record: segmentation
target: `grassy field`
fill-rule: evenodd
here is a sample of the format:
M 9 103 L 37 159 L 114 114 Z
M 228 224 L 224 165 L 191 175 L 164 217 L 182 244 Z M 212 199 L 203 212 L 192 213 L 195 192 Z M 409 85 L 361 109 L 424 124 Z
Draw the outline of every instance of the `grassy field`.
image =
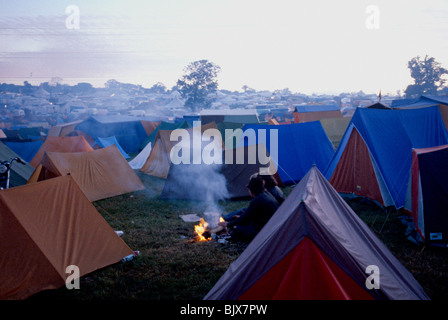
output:
M 79 290 L 69 290 L 64 287 L 56 290 L 47 290 L 33 296 L 28 300 L 62 300 L 67 301 L 90 300 L 153 300 L 157 301 L 176 300 L 201 300 L 238 256 L 247 247 L 241 243 L 195 242 L 194 223 L 184 222 L 178 215 L 195 213 L 200 214 L 205 210 L 204 204 L 177 200 L 160 200 L 159 196 L 165 180 L 137 173 L 147 187 L 146 190 L 103 200 L 94 203 L 99 212 L 113 228 L 124 232 L 122 239 L 134 250 L 140 250 L 140 256 L 130 262 L 118 263 L 96 271 L 81 278 Z M 398 219 L 399 213 L 393 212 L 388 216 L 382 209 L 360 199 L 352 199 L 347 201 L 354 210 L 370 227 L 420 283 L 432 300 L 448 299 L 448 249 L 417 246 L 404 237 L 404 227 Z M 227 201 L 220 203 L 224 212 L 229 212 L 248 205 L 248 199 L 239 201 Z M 288 187 L 283 190 L 288 195 L 292 188 Z

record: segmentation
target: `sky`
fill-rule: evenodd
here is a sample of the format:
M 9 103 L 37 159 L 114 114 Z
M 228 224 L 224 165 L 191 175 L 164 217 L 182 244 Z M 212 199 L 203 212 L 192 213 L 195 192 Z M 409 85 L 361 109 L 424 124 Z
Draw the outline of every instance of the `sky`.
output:
M 305 94 L 355 92 L 394 94 L 405 89 L 412 81 L 407 63 L 412 57 L 430 55 L 448 69 L 448 1 L 444 0 L 278 0 L 274 1 L 256 0 L 97 0 L 93 1 L 79 0 L 0 0 L 0 83 L 22 84 L 25 80 L 35 85 L 60 77 L 63 83 L 72 85 L 81 82 L 88 82 L 97 87 L 103 87 L 107 80 L 114 79 L 121 82 L 137 84 L 149 88 L 159 81 L 170 89 L 182 75 L 186 66 L 193 61 L 207 59 L 222 68 L 218 78 L 219 89 L 241 91 L 245 85 L 257 90 L 281 90 L 287 88 L 293 92 Z

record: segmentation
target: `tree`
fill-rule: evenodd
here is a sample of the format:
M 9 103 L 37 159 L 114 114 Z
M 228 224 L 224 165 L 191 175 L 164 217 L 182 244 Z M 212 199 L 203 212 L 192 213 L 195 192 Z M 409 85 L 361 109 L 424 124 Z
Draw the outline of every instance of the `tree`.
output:
M 165 85 L 163 83 L 159 82 L 158 82 L 152 86 L 148 91 L 148 92 L 158 94 L 162 94 L 166 93 L 167 90 Z
M 194 111 L 196 111 L 202 108 L 211 108 L 212 99 L 209 96 L 217 91 L 218 86 L 217 75 L 220 71 L 220 67 L 213 63 L 206 60 L 200 60 L 190 63 L 184 70 L 185 74 L 177 81 L 177 85 L 183 98 L 186 99 L 185 103 L 185 107 L 187 107 Z
M 435 60 L 435 58 L 426 56 L 423 60 L 418 56 L 412 59 L 408 63 L 408 67 L 410 70 L 411 76 L 414 80 L 414 83 L 409 85 L 405 90 L 406 97 L 420 96 L 426 94 L 433 95 L 438 93 L 442 88 L 446 82 L 445 75 L 448 75 L 448 70 L 442 67 L 440 63 Z

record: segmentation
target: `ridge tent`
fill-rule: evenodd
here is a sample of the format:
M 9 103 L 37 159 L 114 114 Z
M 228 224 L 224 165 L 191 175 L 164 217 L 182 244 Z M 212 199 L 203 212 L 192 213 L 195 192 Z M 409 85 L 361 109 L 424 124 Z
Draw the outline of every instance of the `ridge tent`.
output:
M 409 211 L 414 222 L 415 228 L 420 236 L 422 241 L 433 245 L 446 247 L 448 243 L 448 144 L 442 146 L 429 148 L 413 149 L 412 154 L 412 161 L 410 179 L 405 207 L 406 211 Z
M 428 107 L 436 106 L 438 107 L 444 123 L 448 131 L 448 95 L 436 96 L 427 95 L 429 96 L 424 95 L 419 98 L 415 99 L 397 99 L 392 101 L 391 108 L 396 109 L 410 109 Z
M 27 298 L 40 291 L 62 287 L 69 275 L 66 268 L 73 265 L 79 268 L 80 277 L 99 269 L 118 262 L 123 258 L 134 253 L 120 237 L 119 237 L 88 200 L 77 185 L 72 176 L 68 175 L 49 180 L 0 191 L 0 251 L 2 256 L 0 260 L 0 299 L 18 300 Z
M 242 131 L 244 125 L 243 123 L 221 122 L 217 124 L 218 130 L 220 131 L 221 135 L 224 145 L 225 148 L 228 148 L 227 145 L 231 146 L 231 148 L 236 148 L 239 142 Z M 226 136 L 226 130 L 232 130 L 232 135 Z
M 74 130 L 69 133 L 65 135 L 66 137 L 75 136 L 83 136 L 87 142 L 91 145 L 93 145 L 95 141 L 95 140 L 86 133 L 80 130 Z
M 206 300 L 362 300 L 378 299 L 405 300 L 430 299 L 413 276 L 394 256 L 339 195 L 314 165 L 278 209 L 268 222 L 242 253 L 230 266 L 204 298 Z M 380 271 L 380 283 L 371 282 L 371 267 Z
M 10 187 L 14 187 L 26 184 L 32 173 L 33 173 L 34 169 L 28 162 L 25 165 L 14 162 L 10 168 Z M 9 160 L 10 158 L 21 157 L 18 155 L 6 145 L 0 141 L 0 162 Z
M 95 201 L 131 192 L 145 189 L 144 185 L 123 157 L 115 145 L 89 152 L 64 153 L 52 152 L 46 152 L 40 164 L 29 180 L 30 183 L 53 178 L 53 177 L 70 174 L 90 201 Z
M 321 170 L 324 170 L 335 152 L 332 144 L 319 121 L 302 123 L 275 125 L 260 125 L 246 124 L 243 128 L 243 134 L 240 136 L 239 147 L 254 144 L 265 144 L 267 149 L 273 160 L 281 179 L 285 184 L 296 183 L 306 174 L 309 167 L 314 164 Z M 275 132 L 277 132 L 277 141 L 270 141 L 271 136 L 275 138 Z M 276 155 L 272 148 L 277 148 L 278 154 Z M 254 132 L 255 138 L 252 136 Z M 265 139 L 263 137 L 265 132 Z
M 367 108 L 376 109 L 391 109 L 390 107 L 380 102 L 378 102 L 371 105 L 365 107 Z
M 295 106 L 294 115 L 294 122 L 297 123 L 316 121 L 327 118 L 343 118 L 339 105 L 299 105 Z
M 94 141 L 99 137 L 106 137 L 115 136 L 119 143 L 126 153 L 135 153 L 139 151 L 139 147 L 142 142 L 147 136 L 145 129 L 141 121 L 137 118 L 130 116 L 91 116 L 77 125 L 74 130 L 80 130 L 91 136 Z
M 200 120 L 204 125 L 213 122 L 217 124 L 221 122 L 226 122 L 248 124 L 248 123 L 255 124 L 260 122 L 258 118 L 258 114 L 256 109 L 245 109 L 242 108 L 238 109 L 222 109 L 218 110 L 208 109 L 201 110 L 200 115 Z
M 17 154 L 24 160 L 29 163 L 34 157 L 42 146 L 44 142 L 40 140 L 36 141 L 23 141 L 17 142 L 7 141 L 3 141 L 4 144 L 13 151 Z
M 76 125 L 82 122 L 82 120 L 78 120 L 72 122 L 60 124 L 51 127 L 48 132 L 48 136 L 66 136 L 70 133 L 75 130 Z
M 219 132 L 215 123 L 213 122 L 208 124 L 193 128 L 178 128 L 186 131 L 189 136 L 189 141 L 182 141 L 182 137 L 176 138 L 180 140 L 170 141 L 171 134 L 176 130 L 159 130 L 155 140 L 150 154 L 140 171 L 146 174 L 166 179 L 168 174 L 171 162 L 170 154 L 172 148 L 176 145 L 185 143 L 185 147 L 189 144 L 190 155 L 193 156 L 193 148 L 195 147 L 194 134 L 201 134 L 201 139 L 210 138 L 210 140 L 215 133 L 220 136 Z M 202 149 L 204 146 L 204 140 L 202 140 L 200 149 L 196 150 L 202 154 Z M 221 148 L 223 148 L 222 140 L 216 142 L 217 144 L 221 143 Z M 205 142 L 206 146 L 212 142 Z M 211 131 L 207 130 L 214 129 Z
M 448 144 L 448 135 L 437 107 L 429 107 L 420 109 L 393 110 L 358 108 L 355 113 L 333 158 L 328 165 L 325 176 L 338 192 L 355 194 L 359 196 L 363 196 L 375 201 L 386 207 L 393 206 L 398 209 L 404 206 L 406 196 L 412 157 L 412 148 L 422 148 Z
M 173 130 L 183 128 L 189 128 L 190 126 L 188 122 L 186 121 L 182 121 L 174 123 L 173 123 L 162 121 L 143 141 L 140 145 L 138 149 L 143 150 L 146 145 L 151 142 L 152 145 L 154 145 L 155 140 L 157 136 L 158 131 L 161 130 Z
M 323 128 L 325 132 L 335 148 L 335 150 L 338 146 L 351 120 L 351 117 L 344 117 L 342 118 L 329 118 L 321 119 L 320 121 Z
M 223 200 L 229 198 L 241 198 L 250 196 L 246 186 L 252 174 L 260 172 L 261 168 L 266 168 L 273 176 L 279 186 L 283 185 L 281 180 L 276 170 L 274 163 L 267 158 L 260 161 L 257 155 L 257 151 L 268 155 L 264 145 L 252 145 L 230 150 L 223 150 L 221 164 L 171 164 L 169 170 L 161 196 L 162 199 L 177 199 L 200 200 L 206 201 L 211 199 L 218 200 Z M 243 155 L 239 158 L 239 154 Z
M 140 153 L 131 160 L 128 162 L 132 169 L 139 170 L 142 168 L 145 163 L 151 152 L 152 147 L 152 143 L 150 142 L 149 142 Z
M 38 166 L 45 152 L 49 151 L 52 152 L 88 152 L 94 150 L 82 136 L 64 137 L 60 137 L 48 136 L 38 151 L 30 162 L 31 165 L 35 168 Z
M 112 137 L 107 137 L 103 138 L 99 137 L 97 138 L 92 146 L 92 148 L 96 149 L 96 146 L 99 146 L 101 148 L 105 148 L 112 145 L 115 145 L 118 149 L 125 159 L 129 159 L 130 157 L 123 149 L 120 145 L 115 136 L 110 136 Z
M 145 120 L 141 120 L 143 126 L 146 132 L 147 136 L 148 136 L 160 125 L 162 121 L 157 121 Z

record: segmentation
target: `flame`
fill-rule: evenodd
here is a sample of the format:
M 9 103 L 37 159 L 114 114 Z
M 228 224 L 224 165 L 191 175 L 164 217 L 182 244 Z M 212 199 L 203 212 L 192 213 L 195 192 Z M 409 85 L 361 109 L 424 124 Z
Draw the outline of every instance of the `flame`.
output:
M 201 218 L 198 225 L 195 225 L 194 229 L 198 237 L 198 241 L 208 241 L 211 239 L 203 237 L 204 232 L 205 232 L 208 225 L 208 223 L 202 218 Z
M 195 233 L 197 234 L 197 240 L 200 241 L 210 241 L 211 239 L 212 238 L 207 238 L 203 236 L 203 235 L 207 229 L 207 228 L 209 224 L 202 218 L 201 218 L 199 222 L 199 224 L 194 226 Z M 219 222 L 224 222 L 225 220 L 221 217 L 220 216 Z

